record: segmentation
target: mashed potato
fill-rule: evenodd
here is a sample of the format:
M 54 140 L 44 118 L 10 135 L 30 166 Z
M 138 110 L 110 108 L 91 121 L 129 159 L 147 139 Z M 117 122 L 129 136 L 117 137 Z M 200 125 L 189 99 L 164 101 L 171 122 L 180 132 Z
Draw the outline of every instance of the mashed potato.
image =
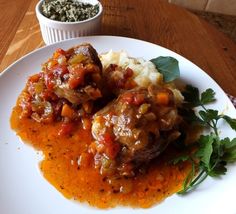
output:
M 127 67 L 131 68 L 134 72 L 134 80 L 139 86 L 146 87 L 151 84 L 155 84 L 154 85 L 162 83 L 163 78 L 161 73 L 158 72 L 155 66 L 152 62 L 139 58 L 132 58 L 128 56 L 127 52 L 123 51 L 117 52 L 113 52 L 112 50 L 108 52 L 108 53 L 100 55 L 100 58 L 104 68 L 106 68 L 111 64 L 116 64 L 124 68 L 128 68 Z
M 155 66 L 151 61 L 147 61 L 141 58 L 135 58 L 129 57 L 128 53 L 124 51 L 114 52 L 111 49 L 110 51 L 106 53 L 99 56 L 102 63 L 104 69 L 105 69 L 111 64 L 115 64 L 120 66 L 125 69 L 129 67 L 129 68 L 133 70 L 134 74 L 134 80 L 137 84 L 138 85 L 142 87 L 147 87 L 151 84 L 156 85 L 162 85 L 164 84 L 163 79 L 163 75 L 159 72 L 158 71 Z M 181 92 L 177 89 L 173 83 L 167 85 L 167 87 L 171 89 L 173 91 L 175 98 L 177 104 L 178 104 L 182 103 L 183 99 Z

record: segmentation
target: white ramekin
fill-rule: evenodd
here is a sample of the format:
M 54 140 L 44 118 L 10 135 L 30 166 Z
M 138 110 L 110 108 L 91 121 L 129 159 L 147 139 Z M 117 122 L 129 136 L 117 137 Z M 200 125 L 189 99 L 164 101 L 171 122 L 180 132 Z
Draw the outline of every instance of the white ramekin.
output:
M 87 2 L 93 4 L 99 4 L 99 11 L 97 15 L 87 20 L 78 22 L 63 22 L 52 20 L 44 16 L 41 11 L 42 7 L 42 4 L 44 0 L 42 0 L 37 3 L 35 10 L 36 10 L 36 15 L 38 19 L 39 22 L 42 35 L 44 41 L 47 45 L 50 44 L 67 39 L 83 36 L 98 34 L 100 28 L 103 9 L 103 8 L 100 2 L 96 0 L 83 0 L 83 2 Z

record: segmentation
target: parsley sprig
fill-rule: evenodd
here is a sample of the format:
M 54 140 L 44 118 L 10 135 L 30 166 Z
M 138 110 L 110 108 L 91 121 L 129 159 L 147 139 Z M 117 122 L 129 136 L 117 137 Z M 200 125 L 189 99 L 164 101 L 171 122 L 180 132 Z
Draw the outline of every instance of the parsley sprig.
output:
M 185 113 L 188 120 L 192 122 L 198 123 L 205 127 L 211 128 L 210 134 L 206 135 L 201 135 L 197 142 L 197 148 L 194 152 L 190 154 L 184 155 L 178 157 L 173 160 L 173 164 L 176 164 L 182 161 L 190 161 L 192 165 L 191 170 L 184 180 L 182 190 L 177 193 L 184 194 L 194 189 L 200 184 L 209 176 L 214 177 L 218 177 L 225 174 L 227 171 L 226 165 L 231 162 L 236 162 L 236 138 L 231 140 L 227 137 L 228 138 L 221 139 L 219 135 L 219 131 L 217 125 L 220 120 L 225 120 L 232 129 L 236 131 L 236 120 L 226 115 L 221 114 L 216 110 L 208 109 L 204 106 L 215 101 L 215 93 L 212 89 L 208 89 L 200 94 L 198 89 L 192 86 L 188 85 L 183 93 L 185 99 L 185 103 L 188 107 Z M 196 113 L 190 108 L 198 107 L 201 109 Z

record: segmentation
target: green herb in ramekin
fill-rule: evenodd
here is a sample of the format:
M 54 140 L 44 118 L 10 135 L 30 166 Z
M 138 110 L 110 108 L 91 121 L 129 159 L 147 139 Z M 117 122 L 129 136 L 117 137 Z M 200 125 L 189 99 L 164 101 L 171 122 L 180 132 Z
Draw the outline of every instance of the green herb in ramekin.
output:
M 72 22 L 83 21 L 91 18 L 97 15 L 99 11 L 99 4 L 93 5 L 89 3 L 80 2 L 79 0 L 45 0 L 42 5 L 42 14 L 46 17 L 53 20 L 64 22 Z

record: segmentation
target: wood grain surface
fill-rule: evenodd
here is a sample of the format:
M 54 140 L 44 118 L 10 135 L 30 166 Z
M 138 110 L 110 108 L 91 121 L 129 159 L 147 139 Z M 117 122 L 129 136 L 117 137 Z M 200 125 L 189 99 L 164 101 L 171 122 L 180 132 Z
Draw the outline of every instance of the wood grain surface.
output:
M 104 7 L 104 12 L 101 30 L 100 34 L 105 35 L 113 35 L 130 37 L 148 41 L 162 46 L 172 50 L 182 55 L 196 64 L 208 73 L 226 92 L 236 96 L 236 65 L 236 44 L 216 29 L 186 10 L 168 3 L 164 0 L 150 0 L 146 1 L 140 0 L 100 0 Z M 22 20 L 18 20 L 17 25 L 17 29 L 5 55 L 0 66 L 1 71 L 17 59 L 29 52 L 44 45 L 41 36 L 39 27 L 34 10 L 36 4 L 39 0 L 31 0 L 30 4 L 26 11 Z M 0 51 L 5 44 L 0 43 Z M 24 2 L 28 0 L 17 0 L 20 2 Z M 0 61 L 2 56 L 2 51 L 0 55 Z
M 20 23 L 26 12 L 31 1 L 32 0 L 23 0 L 19 1 L 11 0 L 5 1 L 7 0 L 0 0 L 0 63 L 8 48 L 10 43 L 14 36 Z

